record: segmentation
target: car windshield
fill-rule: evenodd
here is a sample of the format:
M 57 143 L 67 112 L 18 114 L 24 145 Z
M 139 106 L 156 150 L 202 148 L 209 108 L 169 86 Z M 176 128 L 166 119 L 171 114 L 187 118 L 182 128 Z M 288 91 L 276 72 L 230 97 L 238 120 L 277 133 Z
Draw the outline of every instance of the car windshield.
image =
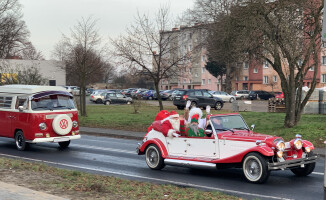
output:
M 45 96 L 41 98 L 35 99 L 34 98 L 31 102 L 32 110 L 56 110 L 73 109 L 75 108 L 73 100 L 68 96 L 56 95 L 51 95 L 49 96 Z
M 210 121 L 212 122 L 213 127 L 217 130 L 221 131 L 234 130 L 249 130 L 249 129 L 246 123 L 244 122 L 243 118 L 239 115 L 223 115 L 221 116 L 214 116 L 210 117 Z

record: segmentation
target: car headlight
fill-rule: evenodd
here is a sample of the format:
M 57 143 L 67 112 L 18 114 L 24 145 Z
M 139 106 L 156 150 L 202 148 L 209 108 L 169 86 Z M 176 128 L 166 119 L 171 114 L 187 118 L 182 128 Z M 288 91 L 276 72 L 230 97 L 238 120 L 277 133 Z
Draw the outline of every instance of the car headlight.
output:
M 276 143 L 276 147 L 278 151 L 284 151 L 285 149 L 285 144 L 283 140 L 278 140 Z
M 78 122 L 77 121 L 73 121 L 72 124 L 72 125 L 74 128 L 78 127 Z
M 300 150 L 302 147 L 302 140 L 300 138 L 296 138 L 294 141 L 293 145 L 296 150 Z
M 40 131 L 41 130 L 45 130 L 47 127 L 45 123 L 40 123 L 39 126 Z

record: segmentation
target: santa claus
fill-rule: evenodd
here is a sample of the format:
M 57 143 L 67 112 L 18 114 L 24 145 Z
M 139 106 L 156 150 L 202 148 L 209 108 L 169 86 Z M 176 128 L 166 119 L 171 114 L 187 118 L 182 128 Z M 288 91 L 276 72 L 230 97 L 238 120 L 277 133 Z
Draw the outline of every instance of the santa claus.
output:
M 150 126 L 148 128 L 148 132 L 150 132 L 152 130 L 153 126 L 153 124 L 157 123 L 158 125 L 155 126 L 160 126 L 162 120 L 167 119 L 165 118 L 169 117 L 170 113 L 166 110 L 162 110 L 156 115 L 154 123 Z
M 182 117 L 180 118 L 179 114 L 175 111 L 171 111 L 169 117 L 161 121 L 162 122 L 161 131 L 164 136 L 169 137 L 179 137 L 180 135 L 184 135 L 185 129 L 184 125 L 184 121 Z

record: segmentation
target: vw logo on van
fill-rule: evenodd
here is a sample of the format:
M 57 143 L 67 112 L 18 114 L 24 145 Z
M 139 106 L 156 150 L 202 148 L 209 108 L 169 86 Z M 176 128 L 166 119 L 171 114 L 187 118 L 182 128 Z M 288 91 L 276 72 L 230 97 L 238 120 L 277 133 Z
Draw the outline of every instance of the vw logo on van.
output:
M 68 121 L 66 119 L 62 119 L 60 122 L 60 128 L 62 129 L 66 129 L 68 126 Z

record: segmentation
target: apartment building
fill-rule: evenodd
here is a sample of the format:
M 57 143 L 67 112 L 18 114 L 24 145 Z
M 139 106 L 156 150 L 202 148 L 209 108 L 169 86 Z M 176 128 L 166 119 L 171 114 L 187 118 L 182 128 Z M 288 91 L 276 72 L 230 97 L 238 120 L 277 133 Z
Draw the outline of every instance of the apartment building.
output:
M 206 70 L 205 65 L 207 61 L 207 52 L 205 47 L 203 44 L 203 40 L 205 37 L 206 32 L 200 24 L 196 24 L 191 27 L 187 27 L 173 28 L 172 31 L 167 31 L 161 32 L 161 37 L 166 37 L 172 34 L 177 35 L 177 42 L 174 41 L 175 46 L 179 55 L 186 55 L 182 61 L 176 66 L 179 70 L 176 76 L 170 77 L 166 79 L 161 80 L 160 85 L 160 89 L 164 90 L 167 89 L 181 88 L 184 89 L 200 89 L 219 90 L 221 87 L 221 83 L 218 79 L 213 76 Z

